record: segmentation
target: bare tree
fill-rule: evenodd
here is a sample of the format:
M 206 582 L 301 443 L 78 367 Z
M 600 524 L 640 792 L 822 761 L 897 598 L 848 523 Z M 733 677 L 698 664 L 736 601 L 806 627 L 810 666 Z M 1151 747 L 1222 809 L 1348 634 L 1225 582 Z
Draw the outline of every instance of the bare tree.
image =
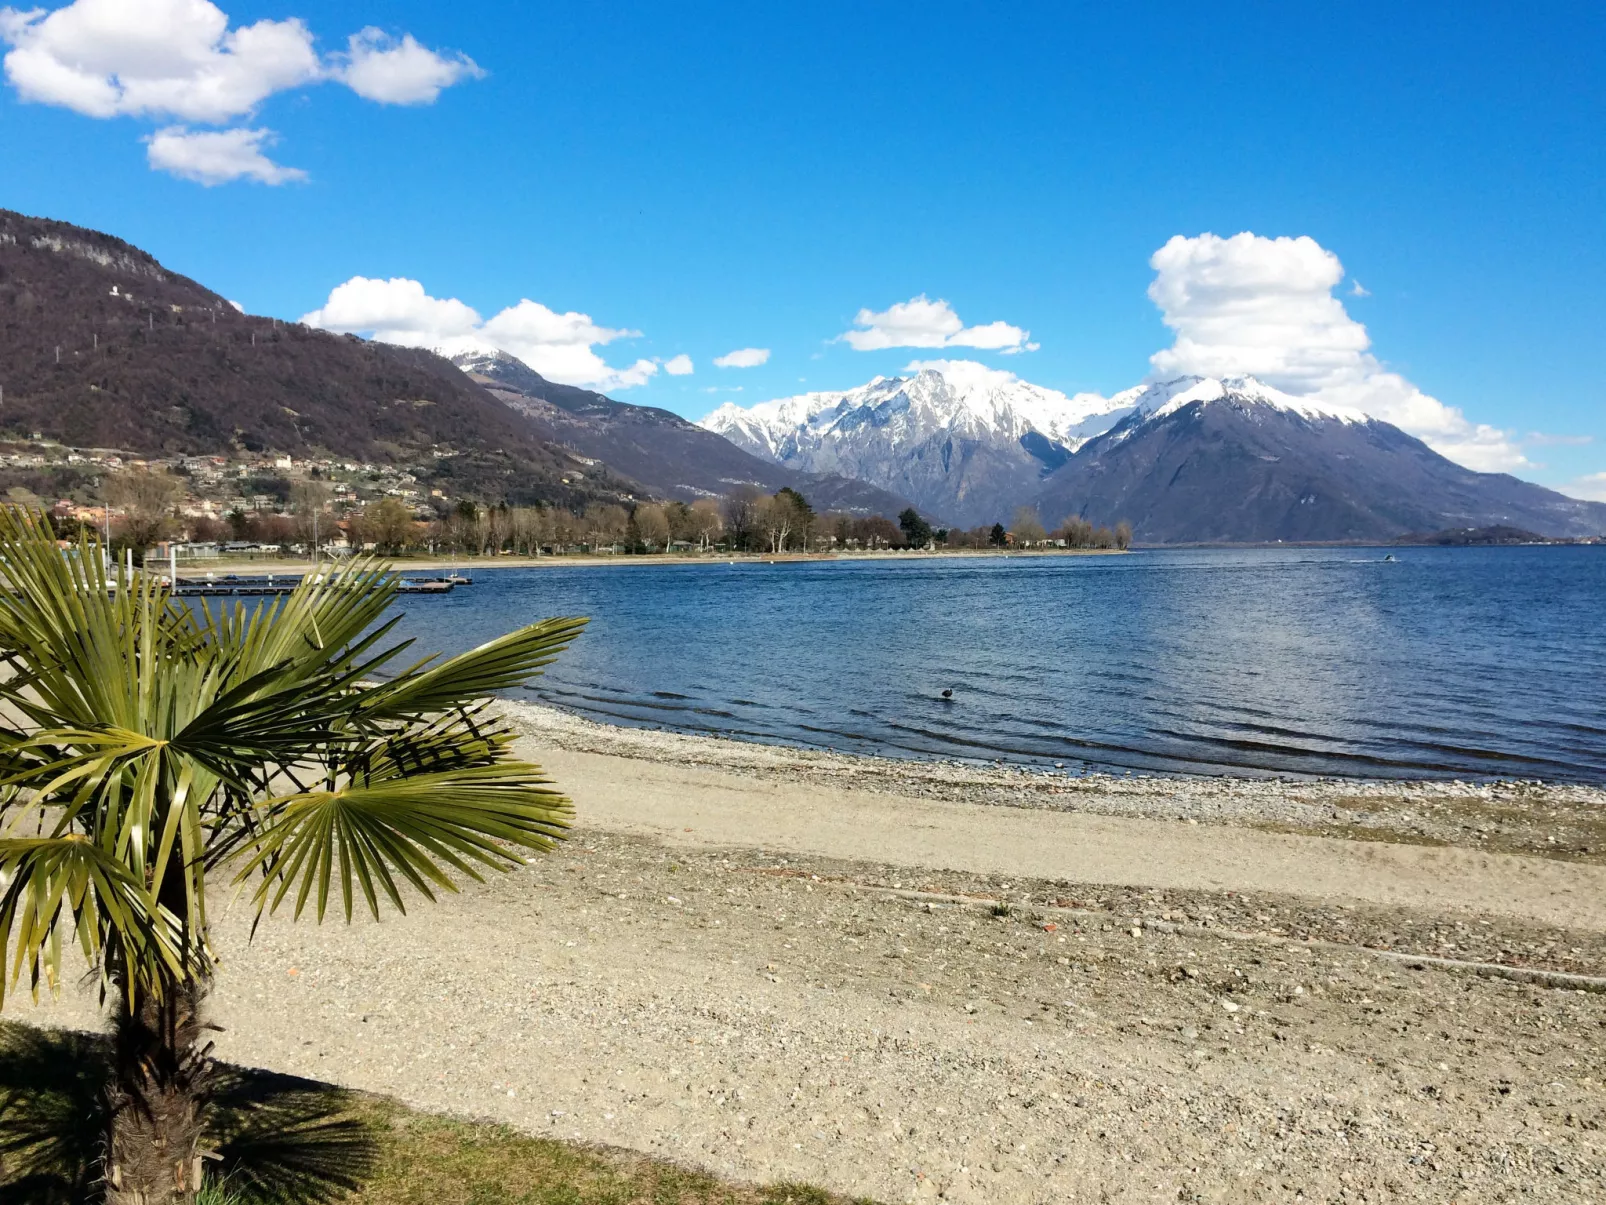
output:
M 367 506 L 357 518 L 355 524 L 359 540 L 363 545 L 372 544 L 380 553 L 393 554 L 403 551 L 417 541 L 419 528 L 410 509 L 397 498 L 385 498 Z
M 637 533 L 642 542 L 649 546 L 649 552 L 654 545 L 660 551 L 667 552 L 671 533 L 669 519 L 664 506 L 652 503 L 637 505 L 633 516 Z
M 1069 548 L 1087 548 L 1092 546 L 1094 529 L 1089 521 L 1077 515 L 1070 515 L 1063 520 L 1058 531 L 1059 538 L 1063 539 Z
M 135 562 L 143 564 L 145 551 L 168 533 L 176 504 L 182 492 L 182 484 L 169 475 L 144 469 L 133 469 L 111 475 L 106 479 L 105 486 L 108 502 L 115 514 L 115 538 L 133 551 Z
M 594 504 L 587 508 L 586 515 L 596 546 L 614 546 L 626 537 L 631 516 L 622 506 L 615 504 Z
M 1129 548 L 1132 540 L 1132 527 L 1129 521 L 1121 520 L 1114 529 L 1115 546 L 1123 551 Z
M 1048 537 L 1035 508 L 1030 506 L 1022 506 L 1016 509 L 1010 530 L 1018 545 L 1027 546 L 1043 542 Z
M 312 479 L 303 479 L 292 484 L 290 496 L 291 511 L 294 518 L 297 538 L 310 547 L 326 540 L 333 534 L 332 524 L 325 515 L 332 493 L 329 485 L 324 481 Z
M 746 549 L 758 532 L 760 508 L 766 499 L 757 487 L 750 485 L 741 485 L 732 490 L 724 499 L 723 512 L 726 528 L 734 548 Z
M 853 538 L 857 539 L 861 547 L 872 549 L 891 546 L 900 540 L 902 535 L 901 531 L 889 518 L 878 515 L 853 520 Z
M 690 507 L 689 514 L 690 532 L 698 540 L 702 549 L 706 552 L 710 545 L 718 539 L 724 528 L 720 505 L 712 499 L 700 499 Z

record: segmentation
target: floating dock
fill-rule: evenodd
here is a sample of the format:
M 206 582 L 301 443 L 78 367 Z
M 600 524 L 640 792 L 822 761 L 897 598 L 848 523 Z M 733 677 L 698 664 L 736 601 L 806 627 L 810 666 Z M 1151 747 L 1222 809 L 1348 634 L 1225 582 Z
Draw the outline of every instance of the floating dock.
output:
M 287 595 L 298 587 L 303 579 L 301 575 L 275 574 L 255 577 L 233 575 L 213 578 L 177 578 L 171 594 L 182 597 L 203 596 L 264 596 Z M 451 592 L 456 586 L 472 584 L 471 580 L 454 575 L 443 578 L 403 578 L 397 590 L 402 594 L 441 594 Z

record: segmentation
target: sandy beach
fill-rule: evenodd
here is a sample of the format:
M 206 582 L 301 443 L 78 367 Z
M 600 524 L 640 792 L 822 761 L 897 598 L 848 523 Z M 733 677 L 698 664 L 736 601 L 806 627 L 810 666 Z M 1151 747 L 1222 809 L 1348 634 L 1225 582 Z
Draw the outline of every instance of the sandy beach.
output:
M 530 1131 L 651 1151 L 745 1179 L 804 1179 L 887 1202 L 1606 1201 L 1606 791 L 1584 787 L 1122 778 L 849 757 L 598 725 L 543 708 L 509 705 L 525 746 L 575 797 L 579 820 L 571 842 L 520 871 L 373 925 L 266 923 L 251 942 L 244 907 L 217 908 L 225 967 L 213 1001 L 221 1057 L 393 1095 L 416 1106 L 505 1121 Z M 7 1004 L 13 1019 L 94 1026 L 93 996 L 70 989 L 59 1002 Z

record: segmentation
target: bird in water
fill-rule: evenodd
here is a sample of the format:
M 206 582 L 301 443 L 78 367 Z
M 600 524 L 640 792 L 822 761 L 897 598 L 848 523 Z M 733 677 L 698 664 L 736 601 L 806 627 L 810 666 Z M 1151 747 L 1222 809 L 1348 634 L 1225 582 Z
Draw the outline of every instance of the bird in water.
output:
M 950 688 L 945 688 L 941 693 L 941 697 L 946 701 L 952 701 L 955 692 Z

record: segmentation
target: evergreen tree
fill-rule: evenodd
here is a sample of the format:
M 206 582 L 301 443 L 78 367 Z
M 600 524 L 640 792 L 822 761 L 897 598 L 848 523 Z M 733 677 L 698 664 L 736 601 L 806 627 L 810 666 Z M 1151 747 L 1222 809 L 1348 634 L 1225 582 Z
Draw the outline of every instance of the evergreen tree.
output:
M 906 544 L 912 547 L 922 547 L 930 542 L 932 534 L 931 526 L 914 508 L 909 507 L 898 516 L 898 523 L 903 533 Z

